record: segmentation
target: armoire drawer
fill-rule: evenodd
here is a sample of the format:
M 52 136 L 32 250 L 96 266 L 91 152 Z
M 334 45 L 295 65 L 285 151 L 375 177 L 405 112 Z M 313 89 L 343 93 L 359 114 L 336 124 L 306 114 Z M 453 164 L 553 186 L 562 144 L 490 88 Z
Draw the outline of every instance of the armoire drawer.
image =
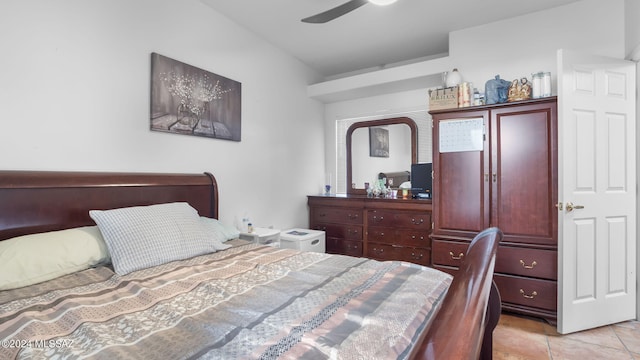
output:
M 363 257 L 363 249 L 361 241 L 354 241 L 331 237 L 326 237 L 326 249 L 327 253 L 336 254 L 340 254 L 358 257 Z
M 431 247 L 431 240 L 429 237 L 429 232 L 421 230 L 402 230 L 385 227 L 369 227 L 367 237 L 368 241 L 373 242 L 412 247 L 429 248 Z
M 313 210 L 311 221 L 313 223 L 330 223 L 353 224 L 362 224 L 363 222 L 361 209 L 353 208 L 341 208 L 323 207 L 319 207 Z
M 354 225 L 331 224 L 323 223 L 318 223 L 312 226 L 312 230 L 318 230 L 325 231 L 327 237 L 331 237 L 340 238 L 348 240 L 363 240 L 363 233 L 362 226 Z
M 459 267 L 464 257 L 470 242 L 454 242 L 434 239 L 432 242 L 432 260 L 433 264 L 453 266 Z
M 424 265 L 429 265 L 431 255 L 429 249 L 408 247 L 404 247 L 396 245 L 392 245 L 375 243 L 369 243 L 366 257 L 385 261 L 388 260 L 393 260 L 404 261 Z
M 553 250 L 546 250 L 523 248 L 507 246 L 499 246 L 496 259 L 495 272 L 537 278 L 553 280 L 557 280 L 557 251 Z
M 426 231 L 431 231 L 431 213 L 427 212 L 400 211 L 380 210 L 368 210 L 367 215 L 368 225 L 373 226 L 402 228 Z
M 494 280 L 499 290 L 501 297 L 503 303 L 510 303 L 553 311 L 556 311 L 557 305 L 557 282 L 547 280 L 535 279 L 499 274 L 494 274 Z

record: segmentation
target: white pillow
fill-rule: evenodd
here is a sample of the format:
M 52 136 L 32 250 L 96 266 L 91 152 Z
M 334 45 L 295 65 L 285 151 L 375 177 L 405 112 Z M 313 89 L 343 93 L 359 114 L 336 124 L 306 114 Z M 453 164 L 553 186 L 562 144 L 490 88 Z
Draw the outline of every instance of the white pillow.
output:
M 90 226 L 21 236 L 0 242 L 0 290 L 5 290 L 27 286 L 49 280 L 100 264 L 109 262 L 109 253 L 99 230 L 96 226 Z
M 202 225 L 197 211 L 186 202 L 179 202 L 144 206 L 140 206 L 108 210 L 92 210 L 88 213 L 97 224 L 104 238 L 110 253 L 115 272 L 120 275 L 124 275 L 133 271 L 195 256 L 216 251 L 214 243 Z
M 224 231 L 218 220 L 216 219 L 205 217 L 200 217 L 200 221 L 203 227 L 207 233 L 210 237 L 216 250 L 223 250 L 227 249 L 231 247 L 231 245 L 223 244 L 223 242 L 227 241 Z
M 205 217 L 201 217 L 202 223 L 206 226 L 208 230 L 215 234 L 217 239 L 221 242 L 226 242 L 226 241 L 239 238 L 240 233 L 239 230 L 232 226 L 227 225 L 216 219 L 212 218 Z

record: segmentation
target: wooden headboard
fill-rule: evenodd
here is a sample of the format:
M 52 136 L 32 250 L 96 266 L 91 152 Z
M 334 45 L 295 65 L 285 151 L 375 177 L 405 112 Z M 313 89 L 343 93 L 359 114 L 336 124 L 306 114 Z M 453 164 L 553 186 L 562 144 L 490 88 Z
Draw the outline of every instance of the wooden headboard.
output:
M 211 173 L 195 174 L 128 173 L 92 172 L 7 171 L 6 171 L 0 171 L 0 240 L 4 240 L 15 236 L 95 224 L 87 212 L 93 209 L 110 209 L 122 207 L 182 201 L 187 202 L 197 210 L 201 216 L 218 218 L 218 193 L 216 180 Z

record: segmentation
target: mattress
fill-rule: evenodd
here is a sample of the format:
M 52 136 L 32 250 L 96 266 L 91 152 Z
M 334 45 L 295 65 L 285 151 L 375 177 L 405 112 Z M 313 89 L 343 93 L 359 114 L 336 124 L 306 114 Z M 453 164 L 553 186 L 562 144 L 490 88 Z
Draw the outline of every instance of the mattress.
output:
M 434 269 L 403 262 L 382 262 L 368 259 L 276 248 L 254 244 L 237 243 L 231 249 L 144 269 L 120 277 L 104 265 L 28 287 L 0 292 L 0 359 L 82 358 L 109 359 L 119 358 L 160 359 L 357 359 L 406 358 L 422 331 L 428 328 L 444 297 L 452 278 L 447 274 Z

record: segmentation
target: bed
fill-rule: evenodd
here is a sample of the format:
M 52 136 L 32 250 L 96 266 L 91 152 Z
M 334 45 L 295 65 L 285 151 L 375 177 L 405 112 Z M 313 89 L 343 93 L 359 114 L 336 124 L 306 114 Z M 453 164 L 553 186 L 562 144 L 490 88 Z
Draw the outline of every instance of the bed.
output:
M 105 254 L 104 244 L 94 245 L 94 237 L 104 237 L 107 257 L 56 277 L 35 283 L 31 278 L 0 291 L 0 358 L 153 358 L 182 359 L 276 358 L 297 359 L 347 358 L 456 359 L 491 358 L 492 333 L 500 313 L 500 299 L 492 279 L 496 248 L 503 234 L 496 228 L 484 230 L 473 240 L 455 277 L 433 269 L 403 262 L 384 262 L 344 256 L 301 252 L 248 243 L 229 235 L 229 230 L 214 219 L 218 219 L 218 187 L 213 174 L 176 174 L 15 171 L 0 171 L 0 246 L 15 242 L 15 238 L 41 241 L 24 256 L 0 252 L 0 262 L 4 263 L 33 256 L 44 264 L 94 248 Z M 157 237 L 163 226 L 153 222 L 162 217 L 167 223 L 179 221 L 212 224 L 216 227 L 193 225 L 216 239 L 212 252 L 199 250 L 193 257 L 181 254 L 189 245 L 161 244 L 138 251 L 116 235 L 133 231 L 119 222 L 129 209 L 154 209 L 151 229 Z M 71 232 L 85 240 L 88 231 L 91 227 L 91 245 L 49 246 Z M 156 264 L 137 266 L 156 253 L 172 255 Z M 191 235 L 181 227 L 177 237 Z M 136 226 L 146 221 L 126 219 Z M 9 283 L 15 278 L 1 274 Z M 192 209 L 200 220 L 193 220 Z

